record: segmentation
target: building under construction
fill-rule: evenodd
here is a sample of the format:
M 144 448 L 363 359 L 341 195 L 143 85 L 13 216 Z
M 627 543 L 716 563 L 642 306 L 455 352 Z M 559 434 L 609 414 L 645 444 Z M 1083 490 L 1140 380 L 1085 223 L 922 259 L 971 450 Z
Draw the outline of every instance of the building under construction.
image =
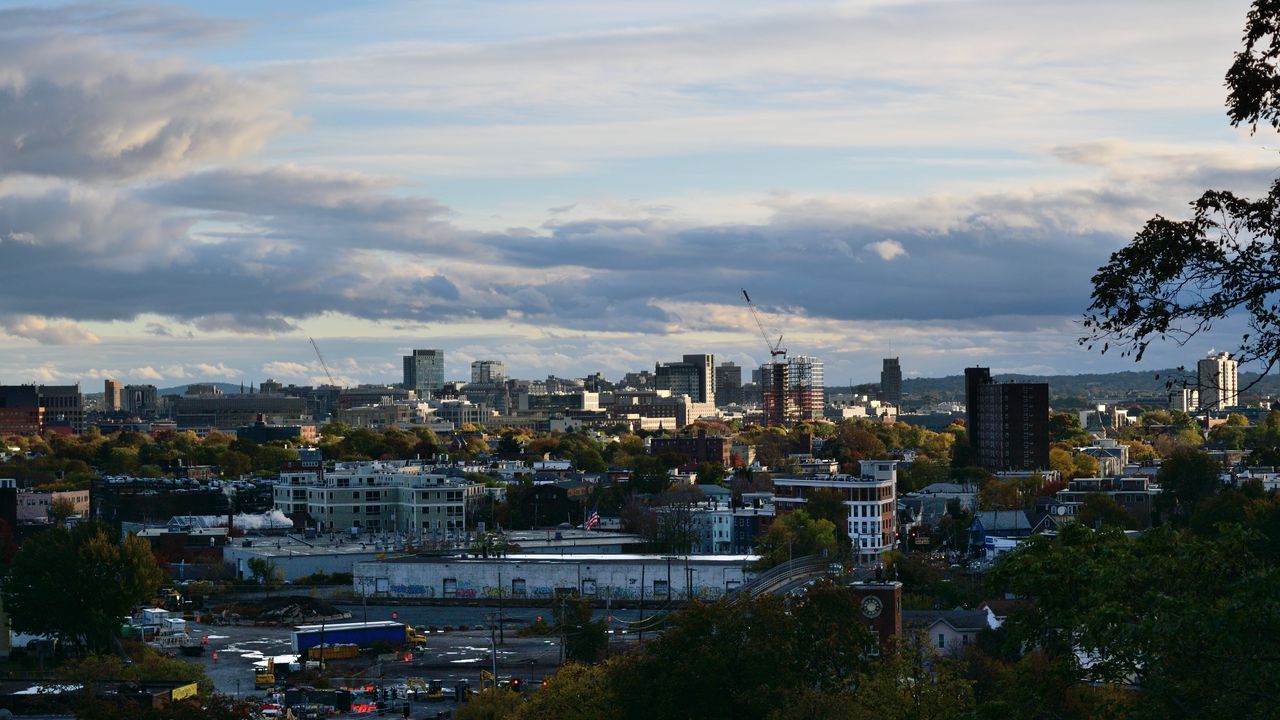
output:
M 768 425 L 823 418 L 825 398 L 823 361 L 811 356 L 795 356 L 784 362 L 773 362 L 762 365 L 760 369 L 760 381 L 763 409 L 763 422 Z

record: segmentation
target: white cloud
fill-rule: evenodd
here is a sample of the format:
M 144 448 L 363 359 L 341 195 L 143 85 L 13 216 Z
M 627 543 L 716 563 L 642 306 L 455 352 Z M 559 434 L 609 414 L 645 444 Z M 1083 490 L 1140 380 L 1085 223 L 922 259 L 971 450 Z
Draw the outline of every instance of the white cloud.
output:
M 74 322 L 66 320 L 51 320 L 47 318 L 33 315 L 9 315 L 0 317 L 0 329 L 12 336 L 32 340 L 45 345 L 82 345 L 99 343 L 99 337 L 93 333 L 86 330 Z
M 908 253 L 900 242 L 892 239 L 887 239 L 881 241 L 870 243 L 865 246 L 883 260 L 887 262 L 899 257 L 906 257 Z
M 127 373 L 131 377 L 143 380 L 158 381 L 163 381 L 166 377 L 150 365 L 132 369 Z

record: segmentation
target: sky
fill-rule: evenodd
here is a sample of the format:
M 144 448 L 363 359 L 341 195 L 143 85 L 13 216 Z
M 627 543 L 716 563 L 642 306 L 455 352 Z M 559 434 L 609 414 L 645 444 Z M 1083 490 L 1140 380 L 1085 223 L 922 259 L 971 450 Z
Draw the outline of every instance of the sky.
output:
M 1240 41 L 1247 1 L 850 0 L 846 2 L 517 0 L 217 2 L 0 5 L 0 382 L 77 382 L 97 392 L 104 378 L 165 386 L 197 381 L 315 383 L 326 379 L 308 338 L 314 338 L 339 383 L 400 381 L 400 357 L 413 348 L 443 348 L 449 379 L 466 379 L 472 359 L 502 359 L 513 377 L 620 375 L 699 352 L 752 367 L 768 359 L 768 347 L 741 296 L 748 289 L 768 333 L 792 353 L 822 358 L 828 385 L 878 381 L 882 357 L 900 357 L 906 377 L 954 375 L 975 364 L 1003 372 L 1067 374 L 1189 365 L 1211 349 L 1230 349 L 1229 333 L 1150 349 L 1142 364 L 1078 345 L 1092 274 L 1154 215 L 1180 218 L 1207 187 L 1259 194 L 1280 172 L 1273 133 L 1232 128 L 1225 117 L 1223 76 Z

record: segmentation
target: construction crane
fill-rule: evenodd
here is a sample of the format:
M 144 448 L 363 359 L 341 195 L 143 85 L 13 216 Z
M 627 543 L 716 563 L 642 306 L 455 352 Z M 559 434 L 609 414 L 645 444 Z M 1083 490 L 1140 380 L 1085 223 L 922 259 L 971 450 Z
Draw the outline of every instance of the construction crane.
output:
M 335 382 L 323 357 L 316 343 L 313 338 L 308 338 L 325 372 L 331 386 L 337 387 L 337 383 Z
M 783 336 L 780 334 L 776 342 L 771 342 L 768 334 L 759 316 L 758 312 L 746 290 L 742 288 L 742 293 L 765 342 L 770 352 L 771 361 L 777 362 L 779 358 L 785 359 L 787 353 L 786 349 L 781 347 Z

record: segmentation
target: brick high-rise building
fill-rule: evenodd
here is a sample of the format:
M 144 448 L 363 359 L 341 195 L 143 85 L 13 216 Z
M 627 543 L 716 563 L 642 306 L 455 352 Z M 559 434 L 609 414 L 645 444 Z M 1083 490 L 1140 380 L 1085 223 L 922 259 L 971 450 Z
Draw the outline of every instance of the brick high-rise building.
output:
M 991 378 L 987 368 L 966 368 L 967 436 L 977 464 L 993 472 L 1017 470 L 1040 470 L 1048 468 L 1049 444 L 1048 415 L 1048 383 L 996 383 Z
M 104 380 L 104 410 L 107 412 L 116 412 L 122 410 L 122 393 L 123 387 L 119 381 L 109 378 Z
M 84 401 L 78 385 L 55 386 L 51 385 L 17 385 L 13 386 L 0 386 L 0 424 L 11 434 L 38 434 L 49 430 L 67 433 L 79 433 L 84 431 Z

